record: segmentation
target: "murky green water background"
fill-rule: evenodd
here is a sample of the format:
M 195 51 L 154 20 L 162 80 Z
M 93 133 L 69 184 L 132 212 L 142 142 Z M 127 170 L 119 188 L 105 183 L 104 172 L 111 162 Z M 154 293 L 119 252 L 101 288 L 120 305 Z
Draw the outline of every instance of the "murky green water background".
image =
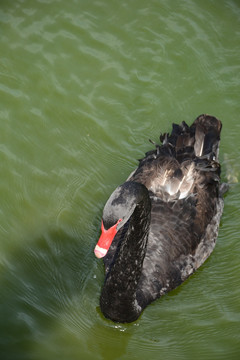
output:
M 240 200 L 239 174 L 240 170 L 240 101 L 240 2 L 236 0 L 217 1 L 131 0 L 125 1 L 1 0 L 0 5 L 0 297 L 0 358 L 4 360 L 63 359 L 97 360 L 194 359 L 240 359 L 240 224 L 239 220 Z M 160 131 L 170 131 L 171 123 L 185 120 L 190 124 L 200 113 L 209 113 L 220 118 L 223 123 L 221 148 L 222 176 L 233 184 L 225 200 L 225 207 L 218 240 L 214 253 L 201 269 L 179 288 L 148 307 L 137 322 L 127 325 L 115 324 L 103 318 L 98 307 L 103 275 L 103 263 L 94 258 L 93 249 L 99 235 L 102 208 L 111 191 L 120 183 L 124 181 L 137 164 L 136 160 L 152 147 L 148 142 L 149 137 L 157 142 Z

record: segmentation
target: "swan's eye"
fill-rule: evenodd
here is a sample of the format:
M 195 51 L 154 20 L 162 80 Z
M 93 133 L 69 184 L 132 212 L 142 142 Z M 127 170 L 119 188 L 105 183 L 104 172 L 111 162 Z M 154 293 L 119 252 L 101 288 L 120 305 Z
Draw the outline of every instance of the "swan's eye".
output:
M 122 220 L 123 219 L 119 219 L 116 224 L 118 227 L 118 225 Z M 119 230 L 118 228 L 117 230 Z

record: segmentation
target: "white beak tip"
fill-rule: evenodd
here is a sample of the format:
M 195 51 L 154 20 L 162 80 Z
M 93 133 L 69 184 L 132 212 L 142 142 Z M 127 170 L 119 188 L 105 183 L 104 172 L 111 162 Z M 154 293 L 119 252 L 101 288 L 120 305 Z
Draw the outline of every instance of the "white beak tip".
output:
M 107 252 L 107 249 L 102 248 L 97 245 L 96 246 L 94 250 L 95 255 L 97 258 L 101 258 L 105 256 Z

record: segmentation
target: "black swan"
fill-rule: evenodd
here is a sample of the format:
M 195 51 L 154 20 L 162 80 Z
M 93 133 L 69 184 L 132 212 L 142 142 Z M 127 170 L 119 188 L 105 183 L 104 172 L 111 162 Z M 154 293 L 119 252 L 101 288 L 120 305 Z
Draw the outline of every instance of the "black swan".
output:
M 161 146 L 156 144 L 156 149 L 146 153 L 144 158 L 139 161 L 139 166 L 129 177 L 126 182 L 118 187 L 112 194 L 104 207 L 101 227 L 102 233 L 94 251 L 98 258 L 104 257 L 106 275 L 100 298 L 100 304 L 101 310 L 105 317 L 117 322 L 131 322 L 136 320 L 147 305 L 164 294 L 175 288 L 190 276 L 210 255 L 215 245 L 220 219 L 223 209 L 223 194 L 226 190 L 225 184 L 220 184 L 220 166 L 218 160 L 220 134 L 222 125 L 220 120 L 210 115 L 200 115 L 190 127 L 184 122 L 179 125 L 173 124 L 172 133 L 160 135 Z

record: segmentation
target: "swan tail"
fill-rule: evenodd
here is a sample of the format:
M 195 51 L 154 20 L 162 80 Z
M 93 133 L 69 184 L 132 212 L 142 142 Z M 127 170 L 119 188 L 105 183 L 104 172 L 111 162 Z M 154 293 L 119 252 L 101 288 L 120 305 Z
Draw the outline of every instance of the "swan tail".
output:
M 196 157 L 208 157 L 211 159 L 218 160 L 219 147 L 220 135 L 222 125 L 221 121 L 214 117 L 209 115 L 203 114 L 196 119 L 191 127 L 195 128 L 195 138 L 194 149 Z
M 177 160 L 181 162 L 188 158 L 201 157 L 218 160 L 219 143 L 220 139 L 220 134 L 222 126 L 221 121 L 214 117 L 206 114 L 199 115 L 190 127 L 183 121 L 180 125 L 174 124 L 172 126 L 172 131 L 170 135 L 165 133 L 160 135 L 160 140 L 163 145 L 167 145 L 168 149 L 173 153 L 174 151 Z

